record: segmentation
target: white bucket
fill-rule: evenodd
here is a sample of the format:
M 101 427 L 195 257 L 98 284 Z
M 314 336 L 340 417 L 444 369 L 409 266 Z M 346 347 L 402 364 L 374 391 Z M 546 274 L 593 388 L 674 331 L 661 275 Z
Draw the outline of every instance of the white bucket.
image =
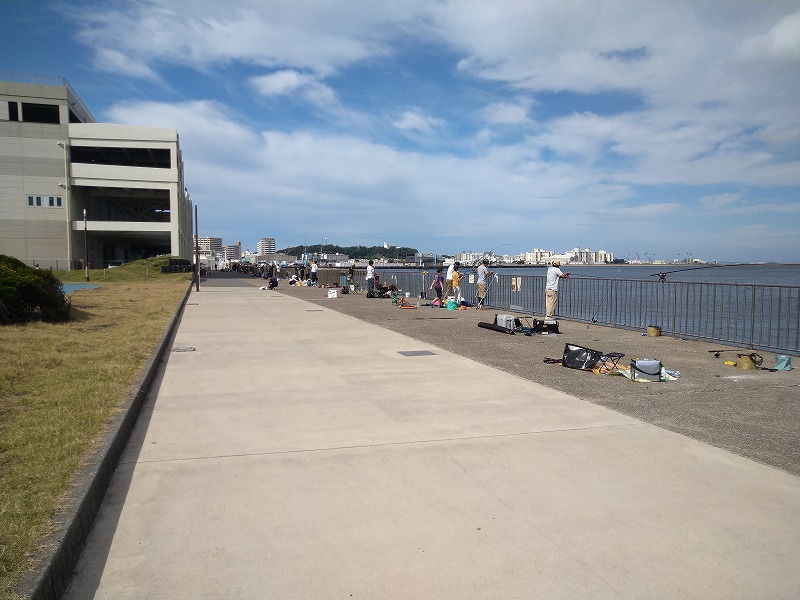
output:
M 337 298 L 338 296 L 337 294 L 338 290 L 332 289 L 330 290 L 328 290 L 328 298 Z

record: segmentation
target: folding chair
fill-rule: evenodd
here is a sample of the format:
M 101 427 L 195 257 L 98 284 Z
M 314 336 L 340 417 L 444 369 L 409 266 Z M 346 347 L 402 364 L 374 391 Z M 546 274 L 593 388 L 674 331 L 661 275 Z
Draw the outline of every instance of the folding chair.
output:
M 596 368 L 600 371 L 606 372 L 610 372 L 617 369 L 618 363 L 621 358 L 625 356 L 624 353 L 612 352 L 610 353 L 605 353 L 601 355 L 600 360 Z

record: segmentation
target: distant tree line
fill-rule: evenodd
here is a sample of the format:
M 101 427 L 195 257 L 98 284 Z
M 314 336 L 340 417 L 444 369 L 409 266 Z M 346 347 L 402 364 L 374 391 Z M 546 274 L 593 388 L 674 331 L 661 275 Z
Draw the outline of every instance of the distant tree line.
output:
M 359 246 L 342 247 L 335 245 L 329 245 L 315 244 L 317 245 L 299 246 L 288 247 L 278 251 L 286 254 L 300 257 L 304 252 L 310 255 L 315 254 L 344 254 L 348 256 L 352 259 L 360 260 L 377 259 L 396 259 L 405 260 L 407 256 L 412 256 L 418 252 L 416 248 L 402 247 L 395 247 L 385 248 L 382 246 L 371 246 L 373 247 Z

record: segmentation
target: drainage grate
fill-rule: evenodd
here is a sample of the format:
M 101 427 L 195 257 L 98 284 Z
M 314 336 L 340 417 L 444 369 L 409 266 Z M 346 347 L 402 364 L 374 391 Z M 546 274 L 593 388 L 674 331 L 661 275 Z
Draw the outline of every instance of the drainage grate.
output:
M 404 356 L 410 357 L 413 356 L 435 356 L 435 353 L 427 350 L 416 350 L 414 351 L 399 351 L 398 353 Z
M 176 352 L 194 352 L 196 348 L 189 346 L 176 346 L 171 349 L 171 351 Z
M 323 309 L 306 309 L 305 312 L 323 312 Z

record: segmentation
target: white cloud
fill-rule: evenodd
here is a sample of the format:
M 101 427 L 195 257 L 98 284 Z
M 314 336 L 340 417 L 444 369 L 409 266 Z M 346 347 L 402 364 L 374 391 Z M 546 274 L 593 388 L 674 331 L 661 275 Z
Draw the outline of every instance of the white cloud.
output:
M 418 112 L 410 111 L 404 111 L 398 118 L 392 121 L 392 126 L 403 131 L 415 131 L 425 135 L 429 135 L 433 133 L 444 125 L 444 121 Z
M 313 77 L 294 70 L 284 70 L 266 75 L 251 78 L 251 81 L 261 94 L 268 96 L 289 94 L 305 86 L 312 85 L 316 82 Z
M 740 201 L 744 194 L 744 192 L 739 192 L 735 193 L 731 193 L 703 196 L 699 198 L 699 204 L 706 210 L 714 211 L 727 209 L 736 204 Z
M 533 122 L 528 113 L 532 101 L 526 100 L 527 101 L 509 102 L 495 102 L 488 105 L 480 111 L 482 118 L 488 123 L 492 125 L 529 125 Z
M 97 51 L 93 61 L 94 66 L 103 71 L 107 71 L 138 78 L 157 80 L 158 76 L 144 61 L 134 58 L 115 49 L 103 48 L 99 48 Z
M 788 200 L 800 183 L 800 76 L 800 17 L 795 0 L 653 0 L 648 2 L 579 0 L 413 0 L 385 3 L 368 0 L 271 1 L 153 0 L 112 4 L 110 9 L 80 16 L 80 39 L 92 50 L 96 68 L 130 77 L 170 83 L 180 101 L 118 104 L 107 112 L 113 120 L 179 128 L 194 198 L 203 198 L 218 215 L 262 213 L 303 221 L 297 213 L 312 208 L 328 228 L 350 229 L 356 239 L 383 226 L 424 238 L 441 235 L 442 224 L 430 221 L 430 206 L 446 211 L 467 211 L 475 218 L 458 223 L 460 240 L 507 227 L 498 205 L 517 217 L 512 233 L 525 241 L 538 214 L 551 206 L 569 206 L 563 222 L 584 232 L 599 220 L 609 238 L 629 239 L 637 234 L 618 220 L 617 211 L 674 227 L 674 237 L 689 236 L 679 214 L 688 208 L 703 209 L 694 224 L 713 229 L 712 212 L 728 210 L 729 216 L 785 215 L 775 228 L 798 226 L 796 204 Z M 169 76 L 174 67 L 206 76 L 221 89 L 195 87 L 189 93 Z M 563 107 L 546 101 L 549 91 L 569 100 Z
M 223 3 L 213 0 L 151 0 L 144 2 L 115 4 L 96 11 L 83 11 L 76 18 L 82 29 L 80 36 L 83 42 L 101 52 L 113 47 L 126 55 L 141 56 L 143 61 L 185 65 L 201 70 L 236 61 L 272 68 L 299 67 L 324 75 L 333 73 L 343 66 L 374 57 L 389 55 L 392 50 L 384 36 L 397 34 L 414 22 L 426 2 L 409 0 L 396 6 L 379 4 L 366 0 L 323 0 L 307 3 L 290 0 L 241 0 Z
M 296 95 L 316 106 L 331 109 L 339 109 L 339 103 L 335 92 L 329 87 L 319 81 L 315 76 L 298 72 L 294 70 L 284 70 L 273 73 L 251 78 L 250 81 L 260 94 L 268 96 Z
M 737 52 L 741 59 L 749 61 L 761 61 L 800 62 L 800 11 L 782 18 L 767 34 L 753 36 L 744 40 Z

